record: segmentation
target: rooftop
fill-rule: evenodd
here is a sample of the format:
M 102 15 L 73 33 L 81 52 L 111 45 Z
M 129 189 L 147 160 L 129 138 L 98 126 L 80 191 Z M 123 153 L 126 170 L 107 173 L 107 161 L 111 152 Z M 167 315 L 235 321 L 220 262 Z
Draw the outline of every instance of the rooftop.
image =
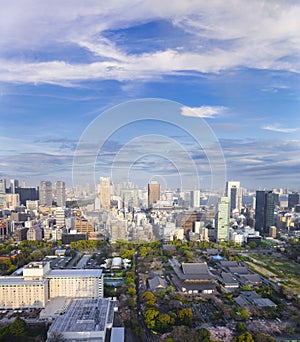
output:
M 58 316 L 50 328 L 48 332 L 75 332 L 79 333 L 82 332 L 105 331 L 107 327 L 107 324 L 112 322 L 113 313 L 113 309 L 116 304 L 116 301 L 112 301 L 108 298 L 98 298 L 94 299 L 88 298 L 90 299 L 75 299 L 72 301 L 65 314 Z
M 182 270 L 185 275 L 196 274 L 209 274 L 209 271 L 206 263 L 182 263 Z
M 48 273 L 47 277 L 50 278 L 63 277 L 61 278 L 70 277 L 74 277 L 91 278 L 89 277 L 96 278 L 100 278 L 102 275 L 102 270 L 98 269 L 62 269 L 58 270 L 52 270 Z

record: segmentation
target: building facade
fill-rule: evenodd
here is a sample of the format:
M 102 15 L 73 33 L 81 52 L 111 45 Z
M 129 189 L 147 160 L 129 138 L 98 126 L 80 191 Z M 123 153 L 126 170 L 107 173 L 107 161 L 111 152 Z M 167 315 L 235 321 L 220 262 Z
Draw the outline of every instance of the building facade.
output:
M 230 212 L 231 212 L 235 209 L 237 209 L 240 213 L 242 206 L 242 190 L 240 187 L 240 182 L 238 181 L 227 181 L 226 184 L 226 198 L 227 196 L 230 200 Z
M 24 267 L 23 276 L 13 277 L 0 277 L 0 309 L 13 309 L 36 308 L 41 308 L 45 307 L 48 301 L 57 297 L 80 298 L 103 298 L 103 275 L 101 270 L 97 269 L 72 269 L 50 270 L 50 262 L 32 262 Z
M 158 182 L 154 182 L 154 181 L 148 184 L 148 206 L 150 209 L 153 205 L 155 203 L 160 200 L 160 185 Z
M 57 181 L 56 184 L 56 198 L 57 206 L 60 207 L 65 207 L 66 205 L 66 193 L 65 182 L 61 181 Z
M 50 207 L 52 206 L 52 183 L 49 181 L 42 181 L 40 182 L 39 193 L 39 198 L 40 204 L 41 206 Z
M 108 177 L 100 177 L 100 181 L 98 189 L 98 193 L 100 200 L 100 204 L 103 209 L 108 210 L 110 209 L 111 190 L 110 185 L 110 178 Z
M 228 241 L 229 237 L 229 228 L 230 208 L 230 201 L 229 197 L 221 197 L 221 198 L 218 204 L 216 219 L 217 236 L 216 237 L 217 241 Z
M 260 232 L 261 235 L 268 235 L 269 233 L 269 228 L 274 225 L 274 220 L 275 198 L 275 194 L 271 191 L 258 190 L 257 192 L 256 190 L 256 198 L 255 221 L 255 230 Z

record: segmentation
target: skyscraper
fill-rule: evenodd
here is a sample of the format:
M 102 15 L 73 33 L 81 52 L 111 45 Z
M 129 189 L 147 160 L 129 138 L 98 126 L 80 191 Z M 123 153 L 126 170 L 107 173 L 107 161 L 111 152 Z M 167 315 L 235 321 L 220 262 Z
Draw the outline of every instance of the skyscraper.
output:
M 57 206 L 60 207 L 65 207 L 66 205 L 66 195 L 65 182 L 61 181 L 57 181 L 56 184 L 56 190 Z
M 288 195 L 288 208 L 291 209 L 295 207 L 296 205 L 300 203 L 300 198 L 299 193 L 293 193 Z
M 110 178 L 108 177 L 100 177 L 100 183 L 98 187 L 98 193 L 100 200 L 101 207 L 106 210 L 109 210 L 110 208 L 110 201 L 111 193 L 110 182 Z
M 242 190 L 240 187 L 240 182 L 238 181 L 227 181 L 226 184 L 226 196 L 229 197 L 230 203 L 230 212 L 232 212 L 232 210 L 236 209 L 240 211 L 242 207 Z
M 18 186 L 19 188 L 19 181 L 14 179 L 10 179 L 10 192 L 11 194 L 15 194 L 16 193 L 15 190 Z
M 43 206 L 50 207 L 52 204 L 52 183 L 49 181 L 42 181 L 40 182 L 39 193 L 39 197 L 40 205 Z
M 2 178 L 1 180 L 0 178 L 0 194 L 5 194 L 6 192 L 6 179 Z
M 218 204 L 217 211 L 216 219 L 217 237 L 216 237 L 218 242 L 221 241 L 228 241 L 229 237 L 229 228 L 230 208 L 230 201 L 228 197 L 221 197 Z
M 190 204 L 192 208 L 199 208 L 200 206 L 200 190 L 195 190 L 191 191 L 191 202 Z
M 274 220 L 275 198 L 275 194 L 271 191 L 263 191 L 259 190 L 257 191 L 256 192 L 256 198 L 255 221 L 255 230 L 260 232 L 262 236 L 263 235 L 268 235 L 269 233 L 269 228 L 274 225 Z
M 148 184 L 148 207 L 151 208 L 155 202 L 156 203 L 160 198 L 160 185 L 158 182 L 154 181 L 153 181 Z

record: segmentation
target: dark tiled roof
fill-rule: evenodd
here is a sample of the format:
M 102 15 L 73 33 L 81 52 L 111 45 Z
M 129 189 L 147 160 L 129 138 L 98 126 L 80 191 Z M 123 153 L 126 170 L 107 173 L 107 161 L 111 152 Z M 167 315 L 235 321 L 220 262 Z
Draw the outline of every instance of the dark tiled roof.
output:
M 167 285 L 166 281 L 158 276 L 157 276 L 153 278 L 148 280 L 149 288 L 153 291 L 160 288 L 166 288 L 167 286 Z
M 238 267 L 238 263 L 235 261 L 227 261 L 225 260 L 220 262 L 221 266 L 226 267 Z
M 185 275 L 196 274 L 209 274 L 209 271 L 206 263 L 182 263 L 182 270 Z
M 234 274 L 234 273 L 241 274 L 249 274 L 249 271 L 247 267 L 229 267 L 229 271 Z
M 231 273 L 228 273 L 222 272 L 221 277 L 222 275 L 223 282 L 225 285 L 228 284 L 238 284 L 238 281 L 234 279 Z

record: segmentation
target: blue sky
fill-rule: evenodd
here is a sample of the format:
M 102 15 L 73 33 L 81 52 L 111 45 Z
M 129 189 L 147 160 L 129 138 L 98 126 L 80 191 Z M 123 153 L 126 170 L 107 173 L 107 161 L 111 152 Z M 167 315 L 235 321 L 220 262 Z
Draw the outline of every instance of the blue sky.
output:
M 284 187 L 300 190 L 300 21 L 300 5 L 298 1 L 181 1 L 173 1 L 171 5 L 161 1 L 112 1 L 105 3 L 97 1 L 15 1 L 3 4 L 0 19 L 0 177 L 24 179 L 33 186 L 43 179 L 57 180 L 61 179 L 72 185 L 73 156 L 84 132 L 98 116 L 116 106 L 136 99 L 159 98 L 178 102 L 177 118 L 184 127 L 188 121 L 191 129 L 199 125 L 199 137 L 203 120 L 208 124 L 222 148 L 227 171 L 226 179 L 241 181 L 242 186 L 254 189 L 260 187 Z M 147 133 L 159 128 L 159 119 L 151 128 L 148 120 L 132 124 L 132 117 L 124 105 L 124 112 L 113 110 L 111 136 L 99 142 L 103 151 L 95 156 L 95 177 L 112 174 L 113 165 L 124 171 L 124 179 L 135 180 L 142 186 L 150 179 L 157 176 L 169 187 L 179 187 L 179 179 L 193 171 L 182 167 L 182 161 L 194 159 L 201 186 L 209 188 L 211 168 L 203 150 L 185 134 L 180 134 L 170 126 L 160 130 L 160 138 L 149 138 Z M 125 115 L 128 125 L 119 131 L 118 123 Z M 173 159 L 167 152 L 171 144 L 171 138 L 174 142 Z M 161 112 L 161 120 L 167 115 Z

